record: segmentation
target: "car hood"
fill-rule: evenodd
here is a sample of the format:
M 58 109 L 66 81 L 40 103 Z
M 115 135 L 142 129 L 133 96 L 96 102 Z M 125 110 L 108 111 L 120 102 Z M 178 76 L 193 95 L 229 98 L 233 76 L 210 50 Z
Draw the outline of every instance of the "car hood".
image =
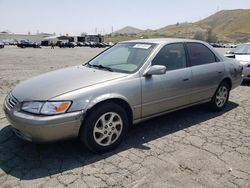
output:
M 23 82 L 13 89 L 12 94 L 19 102 L 28 101 L 39 101 L 48 100 L 56 96 L 75 90 L 93 85 L 127 76 L 127 74 L 113 72 L 86 67 L 81 65 L 82 66 L 76 66 L 63 69 L 46 73 Z
M 241 64 L 246 65 L 244 64 L 249 64 L 250 62 L 250 55 L 235 55 L 235 59 L 239 61 L 240 61 Z

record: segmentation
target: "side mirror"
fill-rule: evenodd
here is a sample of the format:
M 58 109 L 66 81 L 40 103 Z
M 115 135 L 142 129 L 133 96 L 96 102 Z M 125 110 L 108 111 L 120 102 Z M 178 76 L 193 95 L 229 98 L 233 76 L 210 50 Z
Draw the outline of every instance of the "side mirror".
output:
M 166 72 L 166 66 L 160 65 L 152 65 L 154 66 L 150 66 L 144 73 L 143 76 L 160 75 L 165 74 Z

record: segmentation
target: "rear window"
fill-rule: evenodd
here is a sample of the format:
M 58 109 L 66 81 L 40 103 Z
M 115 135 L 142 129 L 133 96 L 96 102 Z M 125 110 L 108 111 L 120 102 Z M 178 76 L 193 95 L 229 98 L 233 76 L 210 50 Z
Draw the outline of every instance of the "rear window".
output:
M 199 43 L 186 43 L 187 49 L 190 59 L 191 66 L 195 66 L 200 65 L 212 63 L 217 61 L 217 59 L 213 52 L 208 48 L 204 45 Z

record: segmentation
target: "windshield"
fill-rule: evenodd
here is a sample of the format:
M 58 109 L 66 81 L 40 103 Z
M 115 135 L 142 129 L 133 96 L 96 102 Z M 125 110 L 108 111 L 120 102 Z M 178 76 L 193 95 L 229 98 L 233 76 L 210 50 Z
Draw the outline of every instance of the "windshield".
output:
M 149 43 L 137 43 L 132 42 L 128 43 L 121 43 L 117 44 L 106 51 L 105 51 L 93 59 L 87 64 L 91 67 L 97 67 L 102 69 L 111 70 L 117 72 L 128 73 L 132 73 L 136 71 L 142 66 L 146 59 L 149 55 L 156 45 L 157 44 Z
M 250 44 L 244 44 L 240 45 L 232 51 L 234 54 L 250 54 Z

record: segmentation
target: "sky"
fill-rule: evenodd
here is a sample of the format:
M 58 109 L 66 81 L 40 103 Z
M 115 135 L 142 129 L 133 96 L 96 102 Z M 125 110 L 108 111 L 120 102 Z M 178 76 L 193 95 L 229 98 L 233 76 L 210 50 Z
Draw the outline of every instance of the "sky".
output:
M 122 28 L 126 26 L 132 26 L 141 29 L 156 29 L 180 22 L 194 22 L 204 18 L 220 10 L 237 9 L 250 9 L 250 0 L 164 0 L 81 0 L 0 0 L 0 31 L 3 31 L 7 30 L 15 33 L 26 34 L 29 32 L 33 34 L 38 32 L 55 33 L 58 35 L 63 34 L 77 35 L 84 32 L 88 34 L 107 34 Z

